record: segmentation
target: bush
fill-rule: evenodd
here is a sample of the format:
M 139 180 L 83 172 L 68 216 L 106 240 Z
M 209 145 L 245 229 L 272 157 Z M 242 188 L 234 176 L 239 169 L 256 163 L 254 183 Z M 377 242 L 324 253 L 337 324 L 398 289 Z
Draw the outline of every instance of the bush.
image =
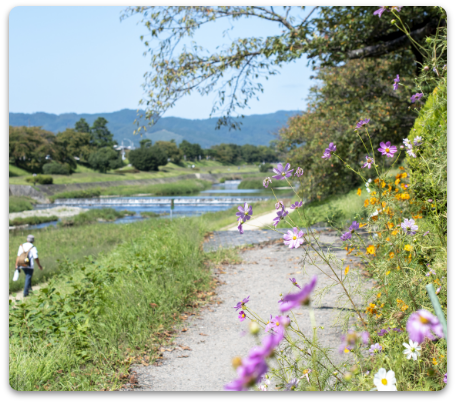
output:
M 105 173 L 110 170 L 114 170 L 123 167 L 123 162 L 119 153 L 116 151 L 108 147 L 103 147 L 91 154 L 88 161 L 90 166 L 94 169 L 102 173 Z
M 26 182 L 35 184 L 37 183 L 42 185 L 53 184 L 53 179 L 51 176 L 37 175 L 35 176 L 29 177 L 25 179 L 27 181 Z
M 70 172 L 70 167 L 66 164 L 61 164 L 57 162 L 53 161 L 53 162 L 43 165 L 43 170 L 44 174 L 49 175 L 68 175 L 72 172 Z
M 259 171 L 263 173 L 268 172 L 271 168 L 272 170 L 273 166 L 269 164 L 265 164 L 263 165 L 264 164 L 260 165 L 259 170 Z
M 159 146 L 155 145 L 149 147 L 145 146 L 131 151 L 129 154 L 129 160 L 132 165 L 137 169 L 141 171 L 157 171 L 159 166 L 166 165 L 167 161 L 166 155 L 162 149 Z

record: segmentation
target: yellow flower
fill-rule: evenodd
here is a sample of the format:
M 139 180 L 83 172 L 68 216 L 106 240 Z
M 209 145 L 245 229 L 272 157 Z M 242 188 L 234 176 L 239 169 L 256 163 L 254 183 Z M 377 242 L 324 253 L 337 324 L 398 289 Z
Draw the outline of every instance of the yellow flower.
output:
M 344 353 L 350 353 L 350 350 L 346 348 L 344 349 Z
M 369 201 L 367 198 L 364 202 L 364 207 L 368 207 L 369 205 Z
M 406 172 L 403 172 L 401 175 L 402 178 L 407 178 L 407 176 L 408 176 Z
M 358 196 L 360 196 L 362 191 L 361 192 L 361 188 L 358 188 L 357 193 Z
M 376 195 L 376 191 L 374 191 L 371 193 L 374 197 Z
M 413 216 L 412 214 L 412 218 L 415 219 L 421 219 L 422 217 L 422 215 L 417 215 Z
M 384 188 L 386 185 L 385 181 L 382 181 L 381 183 L 381 187 Z
M 366 250 L 366 253 L 369 254 L 375 255 L 375 246 L 371 245 L 369 245 Z
M 387 277 L 390 273 L 390 271 L 387 271 L 386 274 Z
M 399 168 L 400 170 L 404 170 L 406 169 L 402 166 L 400 166 Z
M 405 184 L 403 183 L 399 186 L 401 186 L 401 188 L 405 190 L 406 188 Z
M 387 236 L 386 241 L 389 242 L 390 240 L 389 236 L 388 238 Z
M 345 275 L 347 275 L 349 271 L 349 267 L 348 265 L 345 269 Z
M 377 295 L 378 300 L 381 296 L 381 292 L 377 294 Z
M 403 193 L 401 196 L 401 197 L 403 200 L 407 200 L 410 199 L 410 195 L 407 193 Z
M 413 250 L 413 246 L 408 244 L 404 246 L 404 250 L 406 251 L 410 251 L 409 252 Z
M 370 202 L 372 205 L 377 204 L 375 203 L 379 200 L 377 198 L 373 197 L 370 199 Z
M 401 308 L 401 309 L 404 313 L 409 307 L 408 305 L 404 304 Z
M 399 178 L 395 180 L 395 185 L 398 185 L 400 183 L 400 179 Z
M 433 359 L 433 364 L 436 365 L 438 365 L 438 363 L 436 359 L 435 358 L 434 356 L 433 358 L 432 361 Z
M 439 285 L 441 285 L 441 284 L 439 280 L 440 279 L 435 279 L 434 282 L 435 283 Z
M 393 259 L 395 255 L 394 252 L 390 252 L 389 255 L 390 259 Z
M 391 222 L 388 222 L 387 225 L 389 229 L 392 229 L 394 226 L 395 225 Z
M 377 306 L 374 304 L 370 303 L 368 307 L 366 308 L 366 312 L 370 314 L 371 315 L 376 314 L 377 312 Z
M 393 230 L 395 231 L 392 231 L 392 236 L 393 236 L 397 235 L 398 231 L 397 230 Z
M 404 304 L 404 301 L 400 299 L 397 299 L 397 305 L 400 306 L 402 304 Z
M 388 189 L 391 193 L 392 187 L 389 183 L 388 185 Z

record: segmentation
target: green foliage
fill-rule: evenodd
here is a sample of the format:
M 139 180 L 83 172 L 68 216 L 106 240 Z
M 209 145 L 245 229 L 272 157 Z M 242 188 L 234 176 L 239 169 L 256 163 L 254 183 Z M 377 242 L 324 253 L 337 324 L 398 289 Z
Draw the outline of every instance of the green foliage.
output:
M 38 175 L 34 176 L 25 178 L 26 182 L 35 184 L 37 183 L 43 185 L 53 184 L 53 180 L 52 176 Z
M 80 120 L 75 123 L 75 127 L 74 130 L 79 133 L 83 133 L 88 134 L 90 133 L 90 127 L 89 125 L 84 118 L 81 118 Z
M 52 203 L 53 202 L 58 199 L 73 198 L 87 198 L 98 197 L 102 194 L 100 188 L 90 188 L 88 189 L 78 190 L 72 191 L 68 191 L 60 192 L 56 193 L 49 197 Z
M 35 200 L 28 197 L 22 196 L 9 196 L 9 213 L 13 213 L 25 211 L 34 209 L 33 208 L 33 204 L 37 203 L 36 202 Z
M 49 175 L 68 175 L 72 172 L 70 172 L 70 167 L 67 165 L 61 164 L 57 162 L 53 161 L 51 162 L 43 165 L 43 170 L 44 174 Z
M 185 140 L 184 140 L 179 144 L 179 149 L 186 158 L 187 160 L 194 161 L 198 160 L 201 155 L 201 159 L 202 158 L 206 157 L 204 152 L 199 144 L 192 144 Z
M 123 163 L 120 154 L 116 151 L 109 147 L 105 147 L 99 149 L 91 154 L 90 154 L 88 162 L 93 169 L 105 174 L 107 171 L 117 169 L 122 167 Z
M 80 161 L 87 161 L 91 153 L 95 150 L 95 146 L 91 142 L 91 136 L 90 132 L 81 132 L 76 129 L 66 129 L 65 131 L 56 133 L 56 138 L 59 142 L 67 151 L 70 156 L 79 158 Z
M 265 173 L 272 169 L 273 167 L 272 165 L 268 164 L 261 164 L 259 168 L 259 171 L 263 173 Z
M 121 385 L 113 367 L 126 371 L 131 349 L 138 348 L 150 357 L 151 364 L 158 356 L 158 350 L 150 344 L 151 338 L 161 341 L 160 330 L 170 330 L 175 323 L 173 318 L 196 299 L 197 292 L 208 289 L 210 274 L 204 267 L 204 257 L 200 245 L 205 228 L 195 225 L 195 220 L 181 220 L 175 221 L 138 223 L 135 236 L 111 253 L 93 264 L 89 261 L 76 265 L 67 262 L 65 275 L 52 281 L 45 287 L 35 292 L 23 302 L 10 308 L 10 385 L 17 390 L 98 390 L 103 388 L 116 389 Z M 35 371 L 26 373 L 20 364 L 31 363 Z M 62 354 L 62 346 L 72 345 L 66 352 L 67 358 Z M 102 376 L 94 375 L 101 370 Z M 86 370 L 80 371 L 82 363 Z M 95 378 L 97 382 L 87 382 Z M 46 353 L 42 348 L 46 344 Z
M 103 208 L 99 209 L 97 208 L 95 209 L 90 209 L 90 210 L 71 217 L 67 217 L 63 218 L 59 221 L 58 226 L 72 226 L 85 225 L 99 221 L 114 221 L 119 218 L 135 215 L 135 212 L 127 211 L 128 210 L 118 211 L 111 208 Z
M 167 158 L 165 153 L 160 146 L 155 145 L 153 146 L 145 147 L 141 147 L 131 151 L 128 156 L 130 163 L 137 169 L 141 171 L 158 171 L 158 166 L 163 166 L 167 164 Z
M 146 212 L 144 211 L 139 214 L 143 217 L 150 218 L 155 218 L 160 216 L 160 214 L 153 212 Z
M 102 117 L 98 117 L 94 122 L 90 129 L 91 139 L 91 144 L 98 148 L 111 147 L 117 143 L 113 139 L 113 134 L 108 130 L 107 125 L 108 121 Z
M 53 221 L 57 221 L 59 218 L 56 216 L 50 215 L 52 216 L 37 216 L 19 217 L 9 220 L 9 225 L 12 226 L 16 226 L 28 224 L 29 225 L 35 225 L 39 224 Z
M 159 147 L 164 151 L 168 159 L 172 162 L 178 165 L 181 163 L 184 154 L 182 150 L 178 147 L 174 141 L 157 141 L 156 144 Z
M 243 179 L 239 185 L 238 184 L 238 189 L 264 189 L 263 182 L 264 177 L 259 177 L 257 178 L 253 178 Z

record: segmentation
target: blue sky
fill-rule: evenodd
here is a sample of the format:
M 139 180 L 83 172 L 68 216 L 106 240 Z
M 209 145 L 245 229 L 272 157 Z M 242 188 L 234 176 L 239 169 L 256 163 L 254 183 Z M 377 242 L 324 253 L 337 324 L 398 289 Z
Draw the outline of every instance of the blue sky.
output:
M 9 21 L 9 111 L 26 113 L 45 112 L 58 114 L 70 112 L 81 113 L 94 113 L 111 112 L 126 108 L 135 110 L 142 95 L 143 74 L 150 69 L 148 57 L 142 56 L 146 48 L 139 39 L 141 35 L 147 35 L 147 31 L 136 16 L 120 22 L 119 18 L 123 7 L 16 7 L 10 12 Z M 279 110 L 303 110 L 308 89 L 313 83 L 309 78 L 311 71 L 306 65 L 308 61 L 304 58 L 283 68 L 280 74 L 263 81 L 264 93 L 260 94 L 259 101 L 252 101 L 250 110 L 243 110 L 245 115 L 269 113 Z M 236 22 L 227 39 L 220 34 L 232 25 L 227 21 L 207 26 L 193 38 L 201 45 L 210 49 L 241 36 L 267 36 L 278 32 L 282 29 L 271 22 L 251 20 Z M 208 118 L 216 93 L 204 97 L 194 94 L 183 99 L 164 115 L 195 119 Z

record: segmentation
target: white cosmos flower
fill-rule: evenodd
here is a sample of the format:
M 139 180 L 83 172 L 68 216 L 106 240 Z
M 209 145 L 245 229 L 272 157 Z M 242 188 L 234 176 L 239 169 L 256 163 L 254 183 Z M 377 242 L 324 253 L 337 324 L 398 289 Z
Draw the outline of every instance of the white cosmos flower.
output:
M 395 373 L 391 370 L 387 372 L 384 368 L 380 368 L 378 372 L 375 374 L 373 382 L 376 387 L 378 391 L 397 391 Z
M 418 342 L 413 342 L 410 338 L 409 340 L 409 344 L 408 344 L 404 342 L 403 346 L 407 348 L 402 352 L 407 355 L 406 357 L 409 361 L 412 357 L 416 362 L 418 356 L 420 356 L 421 352 L 420 354 L 421 347 L 420 347 Z

